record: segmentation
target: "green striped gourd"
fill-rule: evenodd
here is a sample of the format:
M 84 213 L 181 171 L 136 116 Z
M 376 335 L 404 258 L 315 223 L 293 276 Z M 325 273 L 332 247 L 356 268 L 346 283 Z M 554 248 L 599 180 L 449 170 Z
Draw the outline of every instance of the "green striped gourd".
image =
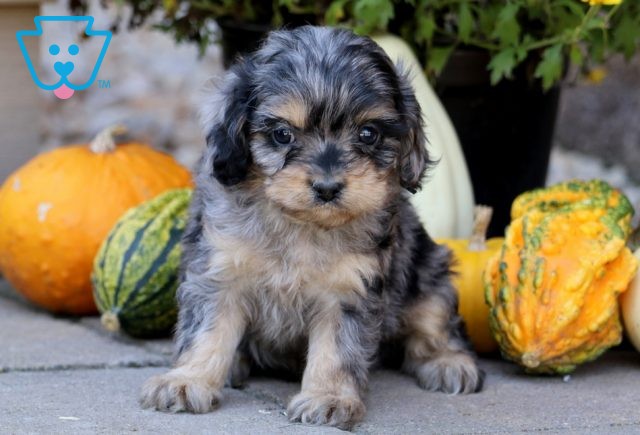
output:
M 164 335 L 170 332 L 176 321 L 177 311 L 175 295 L 178 284 L 178 275 L 181 252 L 180 240 L 186 224 L 192 191 L 188 189 L 179 189 L 167 192 L 128 211 L 116 224 L 102 245 L 95 259 L 92 278 L 94 297 L 97 307 L 102 314 L 101 321 L 104 327 L 111 331 L 123 330 L 135 337 L 147 337 Z
M 540 373 L 567 373 L 573 371 L 578 365 L 596 358 L 611 346 L 620 343 L 622 330 L 619 317 L 618 296 L 625 291 L 637 269 L 637 260 L 625 245 L 633 209 L 624 195 L 602 182 L 573 182 L 527 193 L 515 200 L 512 212 L 514 218 L 507 230 L 503 247 L 487 264 L 484 277 L 487 303 L 490 309 L 490 326 L 504 357 L 525 367 L 527 372 Z

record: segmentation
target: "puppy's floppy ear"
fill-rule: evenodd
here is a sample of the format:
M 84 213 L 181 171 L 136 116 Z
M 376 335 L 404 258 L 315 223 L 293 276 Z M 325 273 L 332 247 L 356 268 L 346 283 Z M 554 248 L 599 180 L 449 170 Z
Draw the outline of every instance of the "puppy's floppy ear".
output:
M 422 178 L 428 166 L 436 163 L 429 159 L 426 147 L 426 137 L 424 133 L 424 128 L 421 109 L 417 101 L 407 73 L 402 71 L 402 67 L 397 67 L 399 78 L 399 97 L 396 102 L 398 109 L 407 125 L 407 134 L 402 138 L 401 143 L 400 168 L 399 167 L 401 185 L 408 190 L 413 193 L 420 189 Z
M 251 72 L 254 67 L 250 59 L 242 60 L 231 68 L 226 77 L 223 84 L 209 110 L 219 110 L 214 116 L 207 138 L 207 144 L 212 154 L 211 165 L 212 175 L 223 185 L 229 186 L 239 183 L 245 179 L 252 161 L 249 143 L 248 121 L 252 104 L 252 88 Z

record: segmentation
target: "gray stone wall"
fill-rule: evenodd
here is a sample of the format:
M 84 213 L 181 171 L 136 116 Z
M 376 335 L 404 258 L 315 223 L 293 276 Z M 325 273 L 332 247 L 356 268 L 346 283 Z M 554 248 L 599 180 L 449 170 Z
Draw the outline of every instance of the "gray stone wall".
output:
M 190 167 L 197 159 L 204 141 L 199 121 L 198 109 L 208 90 L 223 73 L 220 48 L 213 45 L 200 57 L 194 44 L 178 44 L 169 35 L 147 27 L 132 32 L 124 29 L 114 34 L 99 72 L 97 78 L 111 81 L 109 89 L 101 89 L 96 83 L 85 91 L 79 92 L 68 100 L 59 100 L 50 92 L 42 92 L 44 114 L 41 127 L 44 150 L 67 144 L 88 142 L 98 132 L 108 126 L 118 123 L 124 124 L 129 131 L 128 137 L 171 153 L 183 164 Z M 115 13 L 114 7 L 107 10 L 95 5 L 89 12 L 95 17 L 95 29 L 109 28 Z M 64 28 L 57 28 L 43 34 L 41 45 L 45 48 L 56 41 L 77 37 L 55 32 L 69 32 Z M 66 0 L 45 3 L 42 9 L 43 15 L 66 15 Z M 89 43 L 81 43 L 81 49 L 90 53 L 101 49 L 101 44 L 93 45 Z M 46 50 L 42 50 L 42 62 L 50 62 Z
M 606 66 L 608 74 L 601 84 L 592 84 L 582 81 L 575 84 L 568 83 L 563 87 L 560 111 L 556 129 L 556 136 L 558 144 L 567 149 L 579 151 L 596 156 L 608 164 L 618 163 L 626 167 L 629 174 L 636 182 L 640 182 L 640 55 L 629 63 L 620 57 L 613 58 Z
M 0 81 L 2 88 L 0 95 L 0 185 L 13 169 L 29 160 L 34 153 L 38 151 L 40 136 L 37 128 L 32 127 L 38 123 L 41 114 L 39 108 L 40 100 L 38 90 L 27 70 L 22 52 L 16 41 L 16 32 L 33 26 L 33 17 L 39 13 L 39 3 L 30 1 L 23 1 L 19 4 L 8 4 L 0 0 Z M 24 42 L 28 52 L 38 56 L 38 45 L 33 38 L 25 38 Z

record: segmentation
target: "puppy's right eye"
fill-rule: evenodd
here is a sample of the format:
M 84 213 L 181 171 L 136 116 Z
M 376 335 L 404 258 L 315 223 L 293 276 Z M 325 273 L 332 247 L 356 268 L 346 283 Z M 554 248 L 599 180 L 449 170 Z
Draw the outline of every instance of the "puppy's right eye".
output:
M 296 140 L 291 130 L 286 128 L 279 128 L 274 130 L 272 135 L 275 142 L 281 145 L 287 145 L 292 143 Z
M 361 142 L 367 145 L 373 145 L 378 139 L 379 134 L 375 128 L 370 126 L 365 126 L 360 130 L 359 134 L 359 138 Z

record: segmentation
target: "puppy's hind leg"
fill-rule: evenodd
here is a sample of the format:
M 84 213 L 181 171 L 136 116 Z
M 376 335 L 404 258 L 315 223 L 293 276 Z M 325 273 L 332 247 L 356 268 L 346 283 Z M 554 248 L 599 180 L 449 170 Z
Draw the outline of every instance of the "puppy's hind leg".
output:
M 178 292 L 182 293 L 177 335 L 178 358 L 174 368 L 167 373 L 149 379 L 143 387 L 140 400 L 141 404 L 144 408 L 154 408 L 161 411 L 176 412 L 184 411 L 196 413 L 209 412 L 219 404 L 222 390 L 233 362 L 236 351 L 246 329 L 246 321 L 239 303 L 233 295 L 225 295 L 220 292 L 214 293 L 215 297 L 185 297 L 189 292 L 197 295 L 212 294 L 211 289 L 204 293 L 198 289 L 198 283 L 185 281 Z
M 238 349 L 235 354 L 229 373 L 227 380 L 226 385 L 232 388 L 241 389 L 244 387 L 246 382 L 249 377 L 251 370 L 251 358 L 247 351 L 243 349 Z
M 468 345 L 462 333 L 462 322 L 456 311 L 456 300 L 454 290 L 450 287 L 451 294 L 447 295 L 435 293 L 428 295 L 408 310 L 405 320 L 408 330 L 408 335 L 405 344 L 405 359 L 403 369 L 416 377 L 419 385 L 423 388 L 430 391 L 441 391 L 453 394 L 478 392 L 482 387 L 484 374 L 477 366 L 473 353 L 468 350 Z

